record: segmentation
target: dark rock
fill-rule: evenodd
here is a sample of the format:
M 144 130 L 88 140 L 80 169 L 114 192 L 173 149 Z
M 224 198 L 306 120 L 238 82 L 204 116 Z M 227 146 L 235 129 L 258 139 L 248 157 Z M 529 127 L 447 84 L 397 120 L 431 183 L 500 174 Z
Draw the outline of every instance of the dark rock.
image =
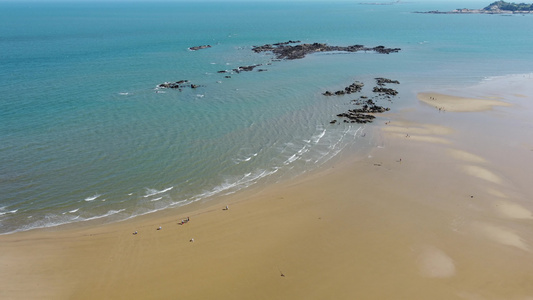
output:
M 171 82 L 167 82 L 157 85 L 157 88 L 166 88 L 177 89 L 180 91 L 184 88 L 189 87 L 195 89 L 199 87 L 200 87 L 200 85 L 192 84 L 190 84 L 188 80 L 179 80 L 181 81 Z
M 361 124 L 368 123 L 372 122 L 375 117 L 375 116 L 368 114 L 358 113 L 351 110 L 347 112 L 336 115 L 339 117 L 345 118 L 349 120 L 344 120 L 345 123 L 357 123 Z
M 387 54 L 401 51 L 401 48 L 387 48 L 383 46 L 379 46 L 372 48 L 368 48 L 362 45 L 340 46 L 332 46 L 322 43 L 292 45 L 288 45 L 292 42 L 296 43 L 296 41 L 290 41 L 290 42 L 271 44 L 266 44 L 262 46 L 255 46 L 251 49 L 256 53 L 265 52 L 270 52 L 274 54 L 277 59 L 299 59 L 303 58 L 308 54 L 319 52 L 328 52 L 339 51 L 348 52 L 369 51 L 373 51 L 382 54 Z
M 202 49 L 211 48 L 211 45 L 204 45 L 200 46 L 196 46 L 188 48 L 189 50 L 194 51 Z
M 245 72 L 251 71 L 255 68 L 259 66 L 261 66 L 261 64 L 256 64 L 258 65 L 242 66 L 241 66 L 235 69 L 233 69 L 234 72 L 239 73 L 242 71 L 247 71 Z
M 388 83 L 396 84 L 400 84 L 400 82 L 396 80 L 393 80 L 385 78 L 375 78 L 378 86 L 383 86 Z
M 374 93 L 378 93 L 388 95 L 395 96 L 399 93 L 395 90 L 390 88 L 376 87 L 374 87 L 373 90 Z
M 341 95 L 350 94 L 358 92 L 360 92 L 362 88 L 364 85 L 363 83 L 356 81 L 355 82 L 347 87 L 344 88 L 344 90 L 340 90 L 333 93 L 327 91 L 323 93 L 324 96 Z
M 181 81 L 171 82 L 167 82 L 157 85 L 158 88 L 167 88 L 178 89 L 184 87 L 184 84 L 190 82 L 187 80 L 179 80 Z

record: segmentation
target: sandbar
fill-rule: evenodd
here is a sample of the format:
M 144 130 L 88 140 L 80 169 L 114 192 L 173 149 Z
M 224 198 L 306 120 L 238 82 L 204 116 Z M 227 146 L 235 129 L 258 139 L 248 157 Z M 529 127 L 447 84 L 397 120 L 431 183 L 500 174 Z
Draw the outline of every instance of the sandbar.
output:
M 490 99 L 484 99 L 461 97 L 456 96 L 437 93 L 418 93 L 418 99 L 429 105 L 433 106 L 441 110 L 455 112 L 470 112 L 490 110 L 495 106 L 510 106 L 510 104 L 503 101 L 496 100 Z

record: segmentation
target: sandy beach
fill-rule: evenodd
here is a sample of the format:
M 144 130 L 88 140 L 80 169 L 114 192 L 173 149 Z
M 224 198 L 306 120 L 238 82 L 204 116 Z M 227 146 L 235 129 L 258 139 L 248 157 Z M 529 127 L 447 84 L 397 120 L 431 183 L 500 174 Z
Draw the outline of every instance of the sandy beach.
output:
M 176 211 L 172 209 L 113 224 L 42 229 L 0 236 L 0 299 L 470 299 L 533 299 L 533 188 L 530 168 L 533 164 L 533 83 L 530 78 L 515 78 L 502 83 L 449 91 L 420 91 L 419 102 L 412 108 L 380 115 L 368 135 L 378 145 L 363 157 L 346 154 L 334 160 L 325 168 L 289 181 L 248 190 Z M 190 221 L 180 225 L 188 216 Z

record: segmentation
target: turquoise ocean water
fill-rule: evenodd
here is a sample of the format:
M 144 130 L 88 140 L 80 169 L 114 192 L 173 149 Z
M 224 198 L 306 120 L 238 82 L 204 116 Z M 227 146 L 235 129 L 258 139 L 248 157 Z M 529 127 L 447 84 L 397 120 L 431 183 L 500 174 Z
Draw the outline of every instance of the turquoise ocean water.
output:
M 400 80 L 400 96 L 391 103 L 379 103 L 395 110 L 413 104 L 417 90 L 474 84 L 489 76 L 526 73 L 533 72 L 533 16 L 469 15 L 430 15 L 410 12 L 481 7 L 480 2 L 414 2 L 390 5 L 329 2 L 197 2 L 0 2 L 0 234 L 89 220 L 116 221 L 233 192 L 259 184 L 266 184 L 294 177 L 320 166 L 342 153 L 372 146 L 372 136 L 362 137 L 373 125 L 329 124 L 335 115 L 350 108 L 349 101 L 355 97 L 324 97 L 321 92 L 341 89 L 356 80 L 366 82 L 364 93 L 370 95 L 374 76 Z M 369 53 L 322 53 L 291 61 L 272 61 L 272 55 L 252 53 L 251 46 L 290 40 L 346 46 L 356 44 L 402 48 L 401 52 L 388 55 Z M 196 89 L 155 90 L 158 83 L 184 79 L 201 86 Z M 260 63 L 266 72 L 243 72 L 226 78 L 217 71 Z M 189 52 L 188 47 L 207 44 L 213 47 Z

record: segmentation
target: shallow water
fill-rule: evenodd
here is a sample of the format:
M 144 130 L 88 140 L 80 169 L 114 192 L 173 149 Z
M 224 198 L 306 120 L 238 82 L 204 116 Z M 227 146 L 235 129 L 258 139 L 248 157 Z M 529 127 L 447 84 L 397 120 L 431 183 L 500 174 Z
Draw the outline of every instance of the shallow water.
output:
M 236 191 L 254 185 L 287 179 L 318 167 L 343 151 L 367 147 L 373 136 L 363 136 L 364 127 L 350 124 L 328 124 L 336 115 L 353 107 L 349 101 L 358 96 L 323 97 L 323 91 L 341 89 L 356 80 L 366 83 L 362 95 L 371 95 L 375 76 L 400 80 L 400 94 L 392 103 L 384 100 L 379 103 L 395 110 L 411 105 L 417 90 L 474 84 L 489 76 L 532 72 L 533 62 L 531 28 L 533 16 L 463 15 L 429 15 L 410 12 L 438 9 L 445 10 L 465 6 L 477 8 L 479 3 L 414 3 L 380 6 L 342 2 L 246 3 L 231 2 L 167 3 L 138 2 L 125 5 L 118 3 L 0 2 L 0 184 L 0 232 L 4 233 L 95 219 L 115 221 Z M 297 39 L 307 43 L 318 42 L 340 45 L 362 44 L 371 47 L 379 45 L 402 48 L 401 52 L 388 55 L 369 53 L 321 53 L 291 61 L 272 61 L 272 55 L 252 53 L 251 46 Z M 186 79 L 201 87 L 181 90 L 155 90 L 158 83 Z M 227 78 L 216 72 L 259 63 L 267 72 L 243 72 Z M 211 48 L 191 52 L 187 47 L 211 44 Z

